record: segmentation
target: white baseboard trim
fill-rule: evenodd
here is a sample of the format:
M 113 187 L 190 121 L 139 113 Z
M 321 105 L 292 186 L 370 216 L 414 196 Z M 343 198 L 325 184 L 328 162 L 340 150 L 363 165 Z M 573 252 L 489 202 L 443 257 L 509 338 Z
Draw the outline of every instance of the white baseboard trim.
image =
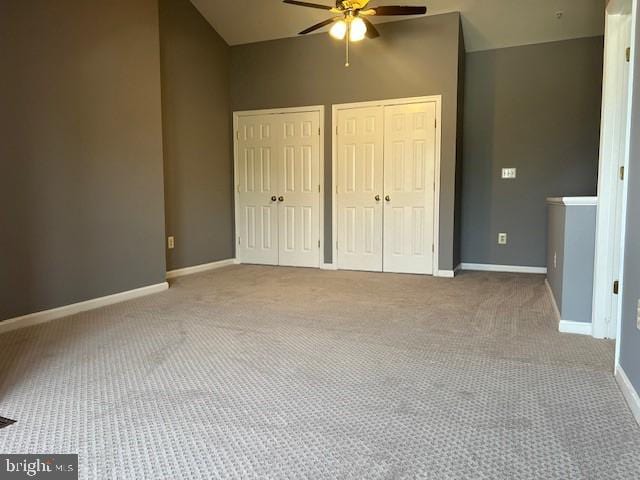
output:
M 166 273 L 166 279 L 173 279 L 184 276 L 216 269 L 240 263 L 234 258 L 193 266 L 180 269 L 173 270 Z
M 0 322 L 0 334 L 14 330 L 43 323 L 110 305 L 119 303 L 167 290 L 169 286 L 167 282 L 144 287 L 81 302 L 52 309 L 34 313 Z
M 454 278 L 455 276 L 455 271 L 453 270 L 439 270 L 435 272 L 434 273 L 434 277 L 443 278 Z
M 568 333 L 575 334 L 592 336 L 593 330 L 592 323 L 579 322 L 573 321 L 564 320 L 560 320 L 559 325 L 559 332 L 564 333 Z
M 615 377 L 619 387 L 633 414 L 639 425 L 640 423 L 640 397 L 638 393 L 634 388 L 628 377 L 620 365 L 617 365 L 616 370 Z
M 325 263 L 320 265 L 320 269 L 323 270 L 331 270 L 333 271 L 338 270 L 337 265 L 338 264 L 332 263 Z
M 543 267 L 515 266 L 507 265 L 487 264 L 461 263 L 461 270 L 484 271 L 495 272 L 518 273 L 545 274 L 547 273 L 547 268 Z
M 566 333 L 593 336 L 593 328 L 592 323 L 579 322 L 566 320 L 561 320 L 561 314 L 551 287 L 547 279 L 545 279 L 545 283 L 559 326 L 558 329 L 560 333 Z

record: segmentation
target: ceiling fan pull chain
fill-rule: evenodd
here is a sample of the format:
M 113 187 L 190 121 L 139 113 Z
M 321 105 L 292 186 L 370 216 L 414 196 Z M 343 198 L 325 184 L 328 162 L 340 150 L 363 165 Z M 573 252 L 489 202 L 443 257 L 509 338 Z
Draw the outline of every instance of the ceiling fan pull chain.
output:
M 347 30 L 345 38 L 346 46 L 346 60 L 345 67 L 349 67 L 350 66 L 349 57 L 349 47 L 350 41 L 351 25 L 349 21 L 347 24 Z

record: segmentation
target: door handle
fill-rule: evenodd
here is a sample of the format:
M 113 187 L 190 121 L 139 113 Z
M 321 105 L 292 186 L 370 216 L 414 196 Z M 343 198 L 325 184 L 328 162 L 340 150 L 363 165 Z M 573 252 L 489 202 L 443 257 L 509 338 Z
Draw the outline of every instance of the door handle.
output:
M 381 199 L 380 195 L 376 195 L 375 198 L 375 199 L 378 203 Z
M 390 202 L 391 200 L 390 196 L 388 195 L 385 196 L 385 201 Z
M 275 195 L 271 197 L 271 201 L 274 202 L 278 201 L 277 200 L 277 198 Z
M 283 202 L 284 201 L 284 197 L 283 196 L 279 196 L 278 199 L 279 202 Z

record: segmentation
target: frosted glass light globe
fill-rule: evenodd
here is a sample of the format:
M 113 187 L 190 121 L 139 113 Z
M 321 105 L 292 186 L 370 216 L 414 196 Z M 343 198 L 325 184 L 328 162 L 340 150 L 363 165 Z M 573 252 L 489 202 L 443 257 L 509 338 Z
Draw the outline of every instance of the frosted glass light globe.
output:
M 360 18 L 356 16 L 351 23 L 350 35 L 350 39 L 352 42 L 356 42 L 360 41 L 364 39 L 367 31 L 367 27 L 364 21 Z
M 346 22 L 342 20 L 340 20 L 333 25 L 329 32 L 332 37 L 338 40 L 342 40 L 344 39 L 346 34 L 347 28 Z

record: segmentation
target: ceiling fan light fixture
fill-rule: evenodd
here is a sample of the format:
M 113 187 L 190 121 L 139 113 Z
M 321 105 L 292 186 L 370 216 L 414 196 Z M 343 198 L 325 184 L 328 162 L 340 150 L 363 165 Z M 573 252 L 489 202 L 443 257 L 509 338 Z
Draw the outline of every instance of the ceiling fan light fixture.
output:
M 340 20 L 335 22 L 329 32 L 332 37 L 338 40 L 342 40 L 345 38 L 347 31 L 347 26 L 345 20 Z
M 350 33 L 350 41 L 355 42 L 360 41 L 364 39 L 367 32 L 367 27 L 364 21 L 361 18 L 357 17 L 352 20 L 351 24 Z

